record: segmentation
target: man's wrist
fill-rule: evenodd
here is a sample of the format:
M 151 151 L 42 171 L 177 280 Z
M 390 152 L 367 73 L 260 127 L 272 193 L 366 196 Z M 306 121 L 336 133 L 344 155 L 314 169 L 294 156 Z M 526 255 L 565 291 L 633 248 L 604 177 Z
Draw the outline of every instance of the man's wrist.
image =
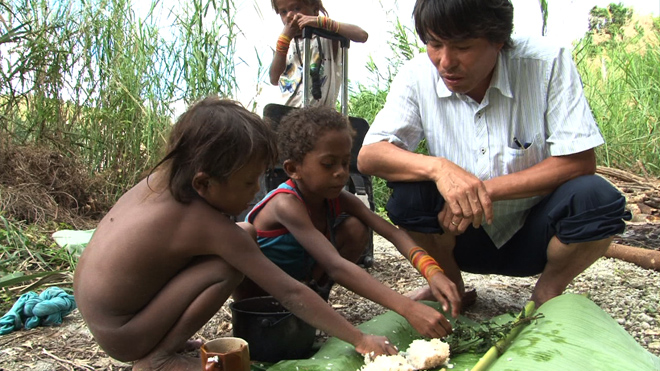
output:
M 426 156 L 430 159 L 428 172 L 429 176 L 429 180 L 431 180 L 438 183 L 446 172 L 444 170 L 448 161 L 446 158 L 440 157 Z

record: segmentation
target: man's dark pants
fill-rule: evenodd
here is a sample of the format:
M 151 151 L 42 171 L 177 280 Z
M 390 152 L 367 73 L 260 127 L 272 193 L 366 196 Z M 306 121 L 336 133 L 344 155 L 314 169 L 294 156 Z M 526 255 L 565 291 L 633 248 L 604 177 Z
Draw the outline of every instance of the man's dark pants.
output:
M 485 274 L 498 274 L 510 276 L 529 276 L 541 273 L 547 262 L 546 250 L 551 239 L 554 235 L 563 243 L 567 244 L 602 240 L 623 232 L 625 228 L 624 220 L 630 220 L 631 214 L 625 208 L 625 198 L 613 185 L 599 175 L 587 175 L 570 180 L 545 197 L 531 209 L 522 228 L 498 250 L 482 227 L 476 229 L 471 226 L 462 234 L 457 236 L 454 256 L 460 269 L 467 272 Z M 390 220 L 395 224 L 408 230 L 425 233 L 444 233 L 437 219 L 437 214 L 441 211 L 445 201 L 438 191 L 434 182 L 389 182 L 388 185 L 393 191 L 386 207 Z

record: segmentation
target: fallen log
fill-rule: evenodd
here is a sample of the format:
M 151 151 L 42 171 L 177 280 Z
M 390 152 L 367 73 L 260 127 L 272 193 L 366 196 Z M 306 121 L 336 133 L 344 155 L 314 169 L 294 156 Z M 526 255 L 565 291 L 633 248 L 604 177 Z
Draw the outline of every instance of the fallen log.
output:
M 615 258 L 633 263 L 644 268 L 660 271 L 660 251 L 649 249 L 612 243 L 605 254 L 606 257 Z

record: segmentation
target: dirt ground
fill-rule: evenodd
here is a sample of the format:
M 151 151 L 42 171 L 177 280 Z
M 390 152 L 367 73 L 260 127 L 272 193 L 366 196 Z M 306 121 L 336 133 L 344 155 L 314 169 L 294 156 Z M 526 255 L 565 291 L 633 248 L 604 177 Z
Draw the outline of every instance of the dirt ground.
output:
M 0 337 L 0 369 L 8 371 L 93 370 L 130 370 L 132 365 L 111 359 L 97 346 L 76 310 L 66 317 L 64 323 L 57 327 L 40 327 L 35 329 L 17 331 Z M 660 307 L 660 272 L 644 270 L 629 263 L 612 259 L 603 258 L 578 278 L 568 291 L 590 294 L 593 300 L 607 311 L 625 327 L 639 342 L 653 353 L 660 356 L 660 328 L 658 324 L 659 317 L 653 318 L 652 325 L 637 334 L 634 323 L 640 314 L 634 312 L 618 313 L 606 303 L 616 289 L 633 295 L 635 288 L 642 287 L 647 296 L 641 298 L 647 306 L 654 308 L 656 315 Z M 478 297 L 476 304 L 467 310 L 466 315 L 477 320 L 486 319 L 498 314 L 519 312 L 530 295 L 536 278 L 514 278 L 490 275 L 484 276 L 465 274 L 466 285 L 477 289 Z M 379 236 L 374 237 L 374 266 L 368 269 L 376 278 L 400 292 L 408 292 L 424 284 L 419 275 L 388 241 Z M 383 307 L 355 295 L 337 286 L 330 296 L 330 304 L 354 324 L 360 324 L 385 311 Z M 197 335 L 201 339 L 208 340 L 231 335 L 231 317 L 228 302 Z M 650 236 L 660 234 L 660 225 L 645 225 L 641 228 L 629 228 L 629 236 L 634 234 L 633 229 L 637 229 Z M 613 271 L 619 272 L 623 278 L 617 283 L 607 283 L 603 281 Z M 617 237 L 621 244 L 631 237 Z M 660 248 L 655 242 L 648 242 L 656 248 Z
M 45 220 L 56 220 L 69 223 L 79 230 L 91 228 L 96 224 L 74 223 L 82 216 L 87 218 L 100 216 L 109 207 L 95 195 L 102 194 L 92 187 L 93 182 L 81 180 L 79 174 L 65 170 L 80 166 L 66 163 L 66 159 L 55 153 L 24 150 L 16 153 L 10 151 L 0 152 L 0 191 L 4 192 L 0 202 L 0 210 L 11 211 L 17 220 L 29 220 L 36 223 Z M 606 311 L 643 346 L 656 355 L 660 353 L 660 272 L 643 269 L 633 264 L 603 257 L 577 278 L 566 291 L 578 293 L 588 293 L 594 302 Z M 16 331 L 0 337 L 0 371 L 119 370 L 131 370 L 131 365 L 113 360 L 95 343 L 76 309 L 64 319 L 62 326 Z M 660 250 L 660 181 L 643 178 L 618 170 L 605 168 L 598 171 L 615 183 L 626 195 L 629 207 L 635 216 L 626 233 L 616 237 L 616 243 Z M 466 287 L 477 289 L 478 298 L 476 304 L 467 310 L 466 315 L 478 321 L 503 313 L 518 313 L 531 294 L 536 277 L 522 278 L 465 274 Z M 379 280 L 399 292 L 406 293 L 426 283 L 409 263 L 390 243 L 379 236 L 374 236 L 374 252 L 375 264 L 367 270 Z M 383 307 L 360 297 L 340 287 L 334 287 L 329 303 L 353 324 L 360 324 L 386 311 Z M 231 317 L 228 302 L 196 335 L 204 341 L 231 335 Z M 70 198 L 80 193 L 73 204 L 69 199 L 59 200 L 58 195 L 65 194 Z M 67 202 L 72 203 L 68 208 L 62 206 Z

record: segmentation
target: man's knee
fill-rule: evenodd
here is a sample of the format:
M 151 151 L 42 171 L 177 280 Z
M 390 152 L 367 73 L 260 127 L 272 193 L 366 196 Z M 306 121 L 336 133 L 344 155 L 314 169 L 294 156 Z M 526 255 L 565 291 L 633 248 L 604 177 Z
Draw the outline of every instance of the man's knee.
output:
M 560 189 L 567 189 L 568 193 L 572 194 L 572 206 L 578 210 L 587 210 L 615 203 L 619 203 L 625 207 L 625 200 L 620 191 L 615 188 L 609 181 L 598 175 L 585 175 L 566 182 Z
M 388 187 L 392 189 L 392 193 L 387 203 L 386 207 L 390 220 L 396 225 L 404 228 L 410 231 L 425 233 L 443 233 L 442 227 L 439 225 L 437 217 L 444 205 L 444 199 L 440 194 L 435 183 L 431 181 L 422 181 L 420 182 L 388 182 Z
M 629 220 L 631 216 L 629 211 L 625 209 L 625 197 L 613 185 L 603 178 L 597 175 L 586 175 L 574 179 L 561 186 L 553 193 L 551 207 L 546 214 L 555 226 L 556 235 L 564 244 L 594 241 L 601 240 L 622 232 L 625 228 L 624 220 Z

